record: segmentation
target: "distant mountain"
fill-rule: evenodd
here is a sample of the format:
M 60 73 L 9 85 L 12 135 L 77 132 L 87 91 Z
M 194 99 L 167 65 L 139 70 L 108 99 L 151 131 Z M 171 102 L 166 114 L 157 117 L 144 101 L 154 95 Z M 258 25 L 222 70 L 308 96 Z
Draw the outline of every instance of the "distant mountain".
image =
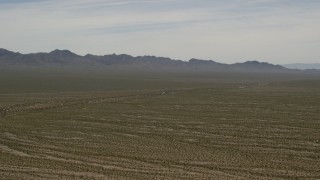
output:
M 76 68 L 98 68 L 126 70 L 141 70 L 164 71 L 184 71 L 207 72 L 274 72 L 295 72 L 298 70 L 291 70 L 279 65 L 275 65 L 263 62 L 253 61 L 248 61 L 243 63 L 227 64 L 220 63 L 210 60 L 191 59 L 188 61 L 174 60 L 169 58 L 152 56 L 139 56 L 135 57 L 124 54 L 119 55 L 115 54 L 100 56 L 88 54 L 84 56 L 78 55 L 68 50 L 55 50 L 49 53 L 39 53 L 23 54 L 10 51 L 4 49 L 0 49 L 0 67 L 53 67 Z
M 313 69 L 320 69 L 320 63 L 311 63 L 313 64 L 309 63 L 311 64 L 303 63 L 295 63 L 293 64 L 288 64 L 282 65 L 285 67 L 291 69 L 298 69 L 302 70 Z
M 288 71 L 288 69 L 284 67 L 279 65 L 275 65 L 264 62 L 252 61 L 246 61 L 248 62 L 241 63 L 237 63 L 232 65 L 234 68 L 243 71 L 266 71 L 275 72 L 280 71 L 278 72 L 284 71 Z
M 0 48 L 0 57 L 11 56 L 17 54 L 11 51 L 9 51 L 5 49 Z

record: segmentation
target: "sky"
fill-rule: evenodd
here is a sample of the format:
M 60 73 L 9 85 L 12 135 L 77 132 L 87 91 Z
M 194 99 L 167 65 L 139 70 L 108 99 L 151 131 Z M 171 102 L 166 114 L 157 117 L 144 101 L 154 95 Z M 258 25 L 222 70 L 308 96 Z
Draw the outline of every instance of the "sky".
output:
M 277 64 L 296 63 L 320 63 L 320 0 L 0 0 L 0 48 L 22 53 L 49 52 L 55 49 L 67 49 L 80 55 L 90 54 L 101 55 L 109 54 L 152 55 L 182 60 L 188 60 L 192 58 L 211 60 L 224 63 L 231 63 L 255 60 Z

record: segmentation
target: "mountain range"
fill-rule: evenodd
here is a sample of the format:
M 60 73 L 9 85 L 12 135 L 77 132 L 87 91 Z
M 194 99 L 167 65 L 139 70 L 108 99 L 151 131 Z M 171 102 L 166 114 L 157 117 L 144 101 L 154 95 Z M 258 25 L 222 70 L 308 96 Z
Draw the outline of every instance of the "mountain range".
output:
M 312 69 L 320 69 L 320 63 L 295 63 L 293 64 L 284 64 L 283 66 L 290 69 L 299 69 L 303 70 Z
M 52 67 L 75 68 L 99 68 L 125 70 L 141 70 L 164 71 L 180 71 L 215 72 L 287 72 L 300 71 L 298 70 L 293 70 L 279 65 L 275 65 L 263 62 L 253 61 L 248 61 L 243 63 L 227 64 L 220 63 L 210 60 L 190 59 L 189 61 L 175 60 L 169 58 L 152 56 L 139 56 L 135 57 L 124 54 L 116 55 L 118 54 L 113 54 L 101 56 L 88 54 L 84 56 L 78 55 L 68 50 L 55 50 L 48 53 L 38 53 L 22 54 L 4 49 L 0 49 L 0 67 Z

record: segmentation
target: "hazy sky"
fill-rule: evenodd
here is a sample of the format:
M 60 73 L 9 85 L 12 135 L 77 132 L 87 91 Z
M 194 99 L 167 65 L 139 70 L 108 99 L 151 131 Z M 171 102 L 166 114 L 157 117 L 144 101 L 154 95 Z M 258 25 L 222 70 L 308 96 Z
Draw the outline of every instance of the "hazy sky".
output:
M 57 49 L 68 49 L 83 56 L 88 53 L 100 55 L 115 53 L 124 53 L 134 55 L 152 55 L 170 57 L 176 59 L 187 60 L 191 58 L 209 59 L 227 63 L 240 62 L 248 60 L 257 60 L 279 64 L 288 63 L 307 62 L 311 63 L 320 62 L 320 0 L 0 0 L 0 47 L 24 53 L 39 52 L 47 52 Z

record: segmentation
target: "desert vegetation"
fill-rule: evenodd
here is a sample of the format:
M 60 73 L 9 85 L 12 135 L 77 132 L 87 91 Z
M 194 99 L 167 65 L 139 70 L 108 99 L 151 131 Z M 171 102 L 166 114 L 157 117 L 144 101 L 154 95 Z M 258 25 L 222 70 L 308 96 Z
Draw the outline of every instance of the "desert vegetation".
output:
M 259 81 L 246 79 L 235 81 L 229 81 L 227 76 L 220 76 L 205 75 L 182 78 L 177 75 L 167 79 L 166 75 L 142 76 L 138 75 L 116 76 L 77 76 L 64 74 L 63 82 L 58 75 L 51 76 L 53 84 L 66 83 L 57 87 L 46 85 L 39 91 L 40 85 L 27 88 L 25 92 L 2 78 L 2 84 L 6 84 L 0 95 L 1 108 L 0 129 L 0 177 L 5 179 L 207 179 L 320 179 L 320 124 L 319 120 L 320 94 L 320 80 L 295 80 L 279 81 L 269 80 Z M 71 76 L 73 81 L 87 82 L 82 90 L 76 91 L 82 83 L 70 85 L 67 81 Z M 29 74 L 34 81 L 36 75 Z M 41 82 L 41 78 L 31 84 Z

